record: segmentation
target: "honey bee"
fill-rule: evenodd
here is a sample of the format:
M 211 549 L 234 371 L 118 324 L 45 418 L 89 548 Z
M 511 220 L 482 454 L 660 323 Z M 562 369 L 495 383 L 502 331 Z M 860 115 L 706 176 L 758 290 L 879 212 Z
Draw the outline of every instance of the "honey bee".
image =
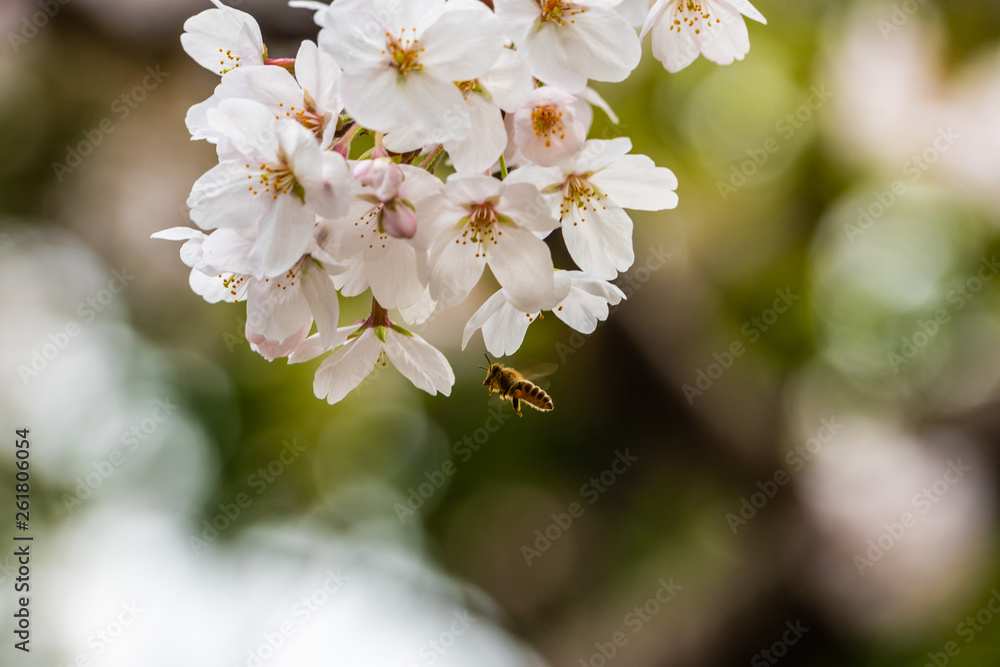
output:
M 510 399 L 515 413 L 521 418 L 520 404 L 523 402 L 540 411 L 546 412 L 555 409 L 552 400 L 547 393 L 516 370 L 498 363 L 492 363 L 487 355 L 488 368 L 480 367 L 489 372 L 482 385 L 488 388 L 491 396 L 495 391 L 503 399 Z

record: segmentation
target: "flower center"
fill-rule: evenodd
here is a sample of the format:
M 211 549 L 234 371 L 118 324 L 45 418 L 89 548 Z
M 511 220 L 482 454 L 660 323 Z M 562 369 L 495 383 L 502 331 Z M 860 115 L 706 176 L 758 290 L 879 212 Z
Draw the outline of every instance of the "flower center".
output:
M 420 54 L 425 50 L 419 44 L 419 40 L 416 36 L 416 28 L 411 28 L 412 35 L 408 36 L 405 27 L 398 38 L 394 38 L 389 32 L 384 33 L 387 41 L 383 54 L 388 54 L 391 60 L 390 64 L 398 70 L 400 75 L 405 75 L 411 72 L 420 71 L 422 67 L 419 61 Z
M 713 20 L 710 8 L 706 2 L 704 6 L 696 0 L 682 0 L 676 3 L 673 13 L 674 19 L 669 31 L 681 32 L 682 27 L 693 28 L 696 34 L 701 34 L 703 21 L 705 29 L 711 29 Z M 715 18 L 714 23 L 719 24 L 721 19 Z
M 224 288 L 228 290 L 235 299 L 234 302 L 237 303 L 245 299 L 249 286 L 249 276 L 238 274 L 221 274 L 217 276 L 222 282 Z
M 295 105 L 286 108 L 285 103 L 279 103 L 279 107 L 285 114 L 285 118 L 296 121 L 315 135 L 318 139 L 322 140 L 325 121 L 324 117 L 320 115 L 313 105 L 308 100 L 305 108 L 298 109 Z M 275 118 L 280 119 L 281 115 L 276 115 Z
M 607 208 L 601 202 L 608 197 L 592 184 L 585 175 L 573 174 L 565 181 L 563 191 L 563 199 L 560 205 L 560 220 L 571 214 L 573 208 L 580 212 L 580 222 L 586 222 L 585 213 L 589 210 L 596 213 L 598 205 L 603 209 Z M 574 217 L 572 226 L 577 226 L 578 222 Z
M 354 222 L 354 226 L 359 227 L 360 234 L 360 238 L 368 240 L 370 249 L 374 249 L 376 244 L 380 244 L 382 249 L 386 247 L 386 242 L 389 236 L 381 227 L 382 215 L 385 204 L 379 201 L 374 203 L 373 207 L 367 211 Z
M 562 120 L 563 112 L 556 107 L 549 105 L 537 106 L 532 109 L 532 126 L 536 137 L 544 138 L 546 147 L 551 147 L 551 136 L 559 135 L 560 140 L 564 140 L 565 136 L 564 125 Z
M 224 50 L 223 48 L 219 48 L 220 58 L 220 69 L 218 73 L 222 75 L 233 69 L 240 67 L 241 56 L 234 56 L 231 50 Z
M 503 233 L 498 215 L 493 207 L 492 201 L 478 204 L 474 204 L 470 209 L 464 230 L 460 239 L 456 239 L 456 243 L 464 245 L 471 243 L 479 245 L 475 257 L 485 257 L 487 248 L 489 244 L 497 245 Z
M 553 23 L 562 26 L 566 25 L 567 19 L 571 23 L 575 23 L 575 19 L 571 18 L 575 15 L 585 13 L 585 8 L 576 6 L 565 0 L 535 0 L 539 5 L 541 12 L 541 21 Z
M 248 189 L 253 195 L 266 194 L 272 194 L 273 199 L 277 199 L 280 195 L 292 193 L 304 199 L 304 190 L 297 180 L 294 173 L 283 159 L 280 165 L 260 164 L 258 172 L 258 182 L 256 186 L 251 184 Z M 247 178 L 252 181 L 254 177 L 252 173 Z M 247 163 L 246 168 L 250 169 L 251 165 Z

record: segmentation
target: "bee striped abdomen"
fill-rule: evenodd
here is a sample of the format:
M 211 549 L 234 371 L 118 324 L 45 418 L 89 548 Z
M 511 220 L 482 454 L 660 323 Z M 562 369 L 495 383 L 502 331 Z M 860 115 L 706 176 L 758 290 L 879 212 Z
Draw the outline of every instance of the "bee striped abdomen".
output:
M 546 392 L 536 385 L 526 380 L 520 380 L 513 388 L 512 395 L 524 402 L 541 411 L 551 411 L 554 407 L 552 400 Z

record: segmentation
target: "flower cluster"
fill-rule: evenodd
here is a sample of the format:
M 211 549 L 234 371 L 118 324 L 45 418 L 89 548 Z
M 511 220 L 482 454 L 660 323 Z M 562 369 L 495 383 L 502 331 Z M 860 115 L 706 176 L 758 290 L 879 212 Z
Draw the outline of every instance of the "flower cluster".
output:
M 405 326 L 421 325 L 436 311 L 463 303 L 488 268 L 501 288 L 481 306 L 466 326 L 462 348 L 480 328 L 488 351 L 498 356 L 516 352 L 530 323 L 547 310 L 581 333 L 591 333 L 625 295 L 610 282 L 633 264 L 632 222 L 625 209 L 657 211 L 677 206 L 674 173 L 631 151 L 629 139 L 587 140 L 595 106 L 617 119 L 587 82 L 624 80 L 639 63 L 642 49 L 636 26 L 652 34 L 654 52 L 671 72 L 686 66 L 700 53 L 723 65 L 742 58 L 750 47 L 741 14 L 764 21 L 747 0 L 658 0 L 650 11 L 648 0 L 340 0 L 332 4 L 295 0 L 290 5 L 314 11 L 319 39 L 302 43 L 295 58 L 271 58 L 253 17 L 214 0 L 215 7 L 188 19 L 181 40 L 189 56 L 222 78 L 209 99 L 191 108 L 186 119 L 192 138 L 215 144 L 219 163 L 196 182 L 187 202 L 197 228 L 166 229 L 153 237 L 181 241 L 192 289 L 210 302 L 246 302 L 246 336 L 252 348 L 269 360 L 285 357 L 293 364 L 331 353 L 317 369 L 315 395 L 337 403 L 378 365 L 389 361 L 421 390 L 448 395 L 456 378 L 445 356 Z M 341 327 L 339 299 L 372 293 L 369 318 Z M 546 237 L 558 228 L 577 270 L 556 270 Z

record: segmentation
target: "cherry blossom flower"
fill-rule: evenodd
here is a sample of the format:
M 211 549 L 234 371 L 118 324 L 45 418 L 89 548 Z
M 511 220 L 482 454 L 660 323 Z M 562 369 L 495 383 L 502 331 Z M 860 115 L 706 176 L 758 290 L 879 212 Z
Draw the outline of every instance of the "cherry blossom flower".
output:
M 657 0 L 646 20 L 641 33 L 642 38 L 651 30 L 653 54 L 664 66 L 667 71 L 674 73 L 686 68 L 701 54 L 709 60 L 721 65 L 728 65 L 743 59 L 750 49 L 748 30 L 741 14 L 764 24 L 767 19 L 747 0 Z
M 208 235 L 191 228 L 172 228 L 153 235 L 157 239 L 186 241 L 181 250 L 182 261 L 192 268 L 191 287 L 209 302 L 232 302 L 245 301 L 247 305 L 247 331 L 254 334 L 255 345 L 270 353 L 263 355 L 271 359 L 289 354 L 276 354 L 276 350 L 286 349 L 290 352 L 304 340 L 315 321 L 321 343 L 334 345 L 339 321 L 339 301 L 332 278 L 345 270 L 313 241 L 305 254 L 281 276 L 273 278 L 255 278 L 251 272 L 254 241 L 230 229 L 220 229 Z M 299 343 L 288 342 L 297 338 Z
M 232 144 L 232 153 L 195 183 L 188 201 L 192 220 L 203 229 L 227 228 L 248 229 L 256 228 L 256 241 L 250 255 L 256 276 L 272 277 L 282 276 L 305 253 L 313 234 L 317 214 L 335 218 L 346 213 L 349 176 L 344 158 L 333 151 L 322 151 L 313 134 L 298 123 L 287 119 L 275 120 L 268 108 L 255 101 L 227 99 L 208 112 L 208 119 Z
M 334 256 L 342 258 L 350 269 L 338 282 L 345 295 L 358 295 L 370 286 L 374 296 L 382 306 L 392 309 L 412 306 L 421 298 L 427 285 L 427 250 L 433 238 L 430 230 L 421 229 L 416 217 L 424 200 L 441 190 L 441 182 L 424 170 L 406 165 L 397 165 L 386 159 L 360 162 L 354 169 L 356 176 L 351 206 L 346 216 L 322 222 L 319 233 L 323 247 Z
M 211 0 L 217 9 L 208 9 L 192 17 L 185 22 L 181 40 L 184 50 L 201 66 L 220 75 L 240 67 L 265 64 L 266 51 L 258 23 L 250 14 L 224 5 L 218 0 Z
M 589 79 L 611 82 L 623 81 L 639 63 L 641 56 L 641 45 L 634 30 L 613 7 L 617 2 L 606 0 L 495 0 L 496 14 L 503 24 L 507 35 L 517 46 L 518 52 L 528 62 L 533 75 L 545 83 L 559 86 L 573 93 L 583 90 Z
M 487 264 L 496 278 L 515 301 L 528 310 L 536 310 L 551 300 L 554 289 L 552 257 L 548 248 L 538 235 L 547 233 L 559 226 L 536 187 L 527 183 L 509 184 L 492 177 L 452 174 L 442 193 L 426 200 L 424 207 L 427 222 L 435 231 L 435 240 L 431 249 L 430 293 L 434 300 L 450 305 L 461 303 L 479 280 Z
M 476 79 L 485 74 L 500 56 L 504 44 L 494 16 L 482 3 L 472 0 L 405 0 L 338 0 L 322 15 L 321 47 L 328 50 L 344 70 L 341 88 L 342 99 L 349 114 L 364 127 L 385 133 L 404 128 L 417 135 L 428 144 L 450 138 L 465 138 L 471 130 L 471 121 L 462 93 L 453 83 Z
M 677 179 L 669 169 L 658 167 L 645 155 L 628 155 L 632 142 L 625 137 L 611 140 L 589 140 L 581 151 L 556 167 L 549 168 L 530 166 L 513 171 L 507 182 L 533 184 L 546 194 L 562 223 L 563 237 L 572 258 L 583 271 L 598 278 L 610 280 L 629 268 L 635 260 L 632 242 L 633 223 L 623 208 L 655 211 L 673 208 L 677 205 Z
M 519 109 L 534 89 L 534 84 L 526 63 L 511 49 L 503 49 L 497 63 L 480 78 L 455 84 L 462 93 L 471 123 L 471 129 L 465 138 L 447 138 L 442 143 L 457 171 L 464 173 L 482 173 L 494 165 L 507 144 L 508 138 L 502 112 L 512 114 Z M 396 152 L 404 152 L 424 147 L 423 137 L 404 129 L 399 129 L 386 136 L 385 147 Z
M 256 101 L 266 106 L 276 119 L 284 118 L 296 121 L 315 135 L 324 149 L 333 142 L 339 115 L 343 108 L 339 101 L 340 68 L 329 54 L 322 51 L 311 41 L 304 41 L 295 60 L 295 76 L 282 66 L 268 66 L 237 69 L 226 74 L 212 96 L 205 101 L 190 108 L 186 121 L 193 139 L 204 139 L 216 144 L 225 137 L 225 133 L 208 121 L 208 111 L 218 106 L 224 99 L 247 99 Z M 220 153 L 227 153 L 224 147 Z
M 360 384 L 374 369 L 379 362 L 384 367 L 389 360 L 416 387 L 432 395 L 439 393 L 448 396 L 455 381 L 454 372 L 444 355 L 419 336 L 390 321 L 383 309 L 375 307 L 367 320 L 338 330 L 342 344 L 318 367 L 314 380 L 314 392 L 317 398 L 325 399 L 331 404 L 337 403 Z M 328 349 L 313 335 L 289 357 L 289 363 L 299 363 L 319 356 Z
M 516 112 L 514 122 L 514 141 L 520 153 L 530 161 L 543 166 L 554 166 L 579 151 L 586 139 L 586 129 L 583 122 L 577 118 L 576 108 L 582 100 L 555 86 L 545 86 L 535 90 Z M 589 110 L 589 104 L 584 102 L 582 106 Z
M 608 319 L 610 305 L 617 305 L 626 296 L 619 288 L 608 282 L 594 278 L 580 271 L 555 271 L 555 304 L 544 310 L 549 310 L 570 327 L 584 334 L 590 334 L 596 329 L 598 322 Z M 486 301 L 469 320 L 463 333 L 462 350 L 466 347 L 475 331 L 481 329 L 487 350 L 496 357 L 511 355 L 519 349 L 530 324 L 539 318 L 539 312 L 525 312 L 512 304 L 505 290 L 501 289 Z

